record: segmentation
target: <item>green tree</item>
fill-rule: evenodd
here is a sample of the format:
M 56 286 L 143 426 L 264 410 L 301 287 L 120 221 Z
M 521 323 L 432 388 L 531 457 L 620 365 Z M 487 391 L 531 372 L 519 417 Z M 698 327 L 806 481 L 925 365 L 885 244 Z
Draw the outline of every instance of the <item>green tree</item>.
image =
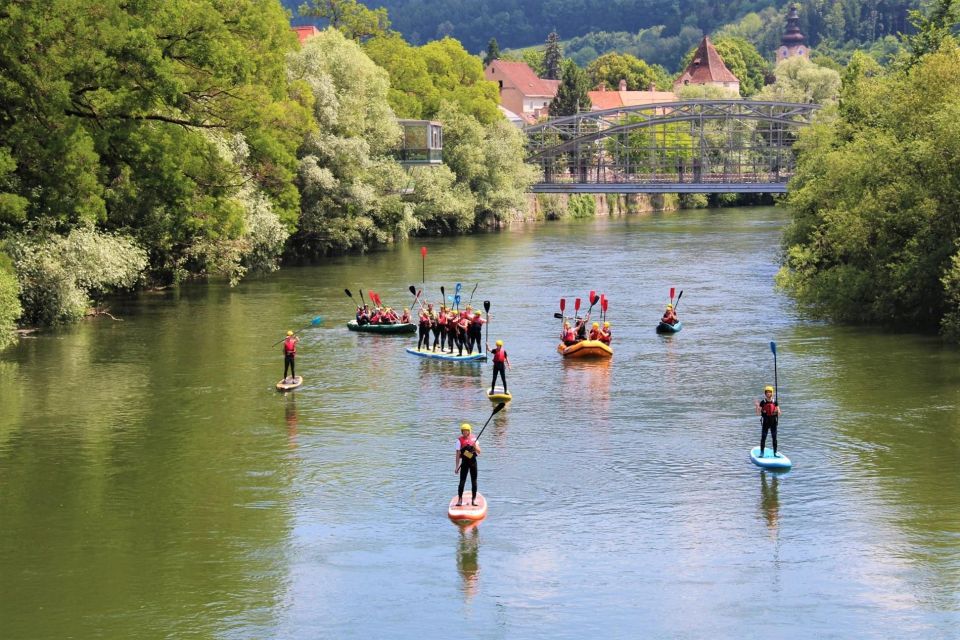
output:
M 560 79 L 563 68 L 563 51 L 559 41 L 559 35 L 553 30 L 547 37 L 544 55 L 543 69 L 545 78 L 555 80 Z
M 417 226 L 398 196 L 407 179 L 401 168 L 389 155 L 399 142 L 401 132 L 388 101 L 389 78 L 386 71 L 375 65 L 358 44 L 331 27 L 306 42 L 301 50 L 289 56 L 289 79 L 307 84 L 315 99 L 313 112 L 319 129 L 305 137 L 300 149 L 301 156 L 297 182 L 301 192 L 302 213 L 298 230 L 292 239 L 294 254 L 308 258 L 348 250 L 364 250 L 406 235 Z
M 590 83 L 586 73 L 571 61 L 564 61 L 562 77 L 557 94 L 550 106 L 550 112 L 552 116 L 566 116 L 590 110 L 591 104 L 588 93 L 590 89 Z
M 376 64 L 388 72 L 390 79 L 390 88 L 388 92 L 388 100 L 391 107 L 398 117 L 417 119 L 433 117 L 440 102 L 440 92 L 434 85 L 433 78 L 428 69 L 426 59 L 418 49 L 408 44 L 397 34 L 388 34 L 368 40 L 364 45 L 364 51 Z
M 485 67 L 495 60 L 500 59 L 500 50 L 496 38 L 491 38 L 488 44 L 486 54 L 483 61 Z
M 841 84 L 840 74 L 835 70 L 819 66 L 801 57 L 797 56 L 780 61 L 775 70 L 776 78 L 774 83 L 765 87 L 753 97 L 759 100 L 769 100 L 819 104 L 824 105 L 837 103 Z
M 300 16 L 319 18 L 327 20 L 329 25 L 344 34 L 347 38 L 360 41 L 387 33 L 390 25 L 386 8 L 372 10 L 355 0 L 310 0 L 309 4 L 304 2 L 299 9 Z
M 905 36 L 904 40 L 906 47 L 909 52 L 908 65 L 916 64 L 922 57 L 939 50 L 948 40 L 954 47 L 956 43 L 952 36 L 954 28 L 958 21 L 956 0 L 936 0 L 926 16 L 920 9 L 911 9 L 908 13 L 910 22 L 916 30 L 914 34 Z
M 627 89 L 632 91 L 647 90 L 650 85 L 657 85 L 662 90 L 666 85 L 657 83 L 665 83 L 665 76 L 641 60 L 629 54 L 608 53 L 599 57 L 588 65 L 586 71 L 591 86 L 596 87 L 603 82 L 609 89 L 617 90 L 620 80 L 626 80 Z
M 960 182 L 953 159 L 960 149 L 960 51 L 954 45 L 926 55 L 908 69 L 876 73 L 866 55 L 852 61 L 844 77 L 840 109 L 826 111 L 812 127 L 800 134 L 798 164 L 789 199 L 794 218 L 785 236 L 786 255 L 777 281 L 816 314 L 839 321 L 894 325 L 911 329 L 941 329 L 951 334 L 956 328 L 957 255 L 960 244 Z
M 449 101 L 458 103 L 462 110 L 474 117 L 486 125 L 503 119 L 498 107 L 499 101 L 499 90 L 497 84 L 486 80 L 480 58 L 468 53 L 457 40 L 448 37 L 441 40 L 431 42 L 419 48 L 430 74 L 440 102 Z M 426 112 L 430 117 L 439 111 L 439 104 L 429 104 Z

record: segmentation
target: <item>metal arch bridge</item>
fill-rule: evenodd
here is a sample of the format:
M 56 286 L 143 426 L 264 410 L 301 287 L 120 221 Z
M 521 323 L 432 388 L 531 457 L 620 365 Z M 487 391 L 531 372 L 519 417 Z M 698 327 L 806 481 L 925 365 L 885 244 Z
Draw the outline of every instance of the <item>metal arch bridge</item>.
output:
M 530 189 L 535 193 L 784 193 L 794 170 L 793 144 L 799 129 L 809 124 L 819 105 L 768 101 L 734 100 L 693 100 L 631 106 L 551 119 L 524 129 L 527 139 L 527 162 L 541 167 L 543 179 Z

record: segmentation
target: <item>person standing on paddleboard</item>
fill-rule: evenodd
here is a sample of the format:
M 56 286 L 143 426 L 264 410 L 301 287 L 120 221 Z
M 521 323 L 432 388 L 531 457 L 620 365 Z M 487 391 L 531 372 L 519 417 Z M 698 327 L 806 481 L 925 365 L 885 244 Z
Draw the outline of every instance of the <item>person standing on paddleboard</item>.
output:
M 462 506 L 462 497 L 468 473 L 471 479 L 472 496 L 471 505 L 476 506 L 477 486 L 477 457 L 481 452 L 480 447 L 471 433 L 473 428 L 467 423 L 461 423 L 461 436 L 457 439 L 455 470 L 455 474 L 459 474 L 458 499 L 456 506 Z
M 486 343 L 486 349 L 493 357 L 493 377 L 491 385 L 490 394 L 494 394 L 496 381 L 498 374 L 500 375 L 502 381 L 504 393 L 507 393 L 507 384 L 505 374 L 505 369 L 510 367 L 509 359 L 503 345 L 503 340 L 497 340 L 495 349 L 491 350 L 488 343 Z
M 755 402 L 755 408 L 757 415 L 761 416 L 762 433 L 761 436 L 759 457 L 764 457 L 764 449 L 768 431 L 772 438 L 773 453 L 775 458 L 777 454 L 777 432 L 778 420 L 781 412 L 777 402 L 773 399 L 774 389 L 772 386 L 766 386 L 764 390 L 764 398 Z
M 284 383 L 292 383 L 296 377 L 295 370 L 295 365 L 296 345 L 300 339 L 298 336 L 294 335 L 293 331 L 287 331 L 287 336 L 282 345 L 282 349 L 284 356 Z M 287 374 L 288 368 L 291 375 L 290 379 L 287 378 Z

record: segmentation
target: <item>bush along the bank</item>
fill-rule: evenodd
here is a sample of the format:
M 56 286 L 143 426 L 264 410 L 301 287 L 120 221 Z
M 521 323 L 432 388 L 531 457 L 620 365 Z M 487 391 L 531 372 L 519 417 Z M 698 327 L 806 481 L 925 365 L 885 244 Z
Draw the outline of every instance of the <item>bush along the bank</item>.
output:
M 8 240 L 6 247 L 12 258 L 21 291 L 22 320 L 29 325 L 53 325 L 74 321 L 84 316 L 93 303 L 92 299 L 132 287 L 138 283 L 147 266 L 147 252 L 128 237 L 100 233 L 88 227 L 72 230 L 67 236 L 39 234 L 20 235 Z
M 900 62 L 885 71 L 861 54 L 855 54 L 845 72 L 839 106 L 827 112 L 800 137 L 798 167 L 789 198 L 793 219 L 786 233 L 784 263 L 777 282 L 818 315 L 844 322 L 884 324 L 907 329 L 940 330 L 957 339 L 960 313 L 960 178 L 955 159 L 960 156 L 960 50 L 949 35 L 940 49 Z
M 12 343 L 16 338 L 15 328 L 16 324 L 22 313 L 22 309 L 19 298 L 20 288 L 10 259 L 5 253 L 0 253 L 0 350 Z

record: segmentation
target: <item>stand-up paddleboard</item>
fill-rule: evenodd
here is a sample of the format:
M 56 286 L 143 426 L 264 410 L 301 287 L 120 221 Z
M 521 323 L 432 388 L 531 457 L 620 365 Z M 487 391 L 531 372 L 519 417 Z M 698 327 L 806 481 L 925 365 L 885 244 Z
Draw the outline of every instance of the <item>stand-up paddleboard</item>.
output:
M 656 331 L 657 333 L 666 334 L 670 334 L 679 332 L 682 328 L 682 322 L 678 321 L 678 322 L 672 325 L 667 323 L 661 322 L 657 325 Z
M 760 458 L 760 447 L 753 447 L 750 452 L 750 457 L 753 463 L 760 467 L 770 469 L 789 469 L 793 466 L 791 460 L 783 454 L 778 451 L 775 457 L 772 448 L 764 448 L 764 456 Z
M 467 486 L 464 491 L 462 506 L 456 506 L 458 498 L 455 494 L 449 503 L 448 512 L 448 517 L 454 522 L 458 524 L 468 524 L 478 522 L 486 517 L 487 511 L 487 502 L 484 496 L 478 492 L 476 496 L 477 506 L 470 505 L 472 493 Z
M 484 353 L 472 353 L 468 355 L 459 355 L 447 353 L 435 352 L 431 350 L 421 349 L 407 348 L 406 351 L 411 354 L 421 357 L 441 360 L 461 362 L 482 362 L 487 360 L 487 355 Z
M 292 379 L 292 382 L 286 382 L 287 379 L 283 379 L 279 381 L 276 385 L 276 389 L 279 391 L 288 391 L 297 388 L 302 385 L 303 381 L 303 376 L 297 376 Z
M 496 403 L 501 402 L 508 402 L 512 399 L 512 395 L 507 391 L 505 391 L 502 385 L 498 385 L 493 388 L 493 393 L 491 393 L 489 388 L 485 390 L 487 397 L 492 401 Z

